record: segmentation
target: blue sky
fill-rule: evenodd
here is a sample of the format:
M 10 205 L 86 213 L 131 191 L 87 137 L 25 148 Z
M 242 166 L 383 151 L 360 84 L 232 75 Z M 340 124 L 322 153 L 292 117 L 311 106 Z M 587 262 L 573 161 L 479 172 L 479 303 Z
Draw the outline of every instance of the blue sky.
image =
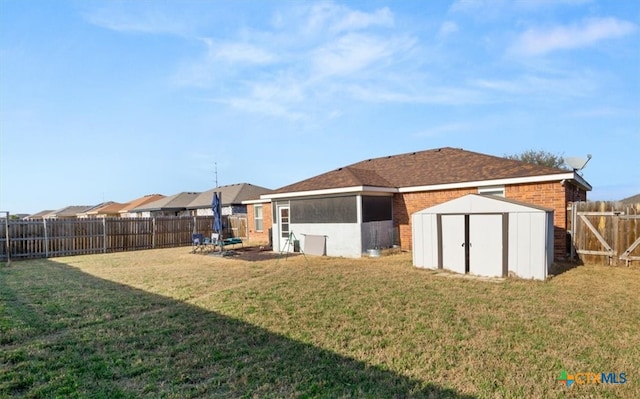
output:
M 108 200 L 126 202 L 149 193 L 174 194 L 183 191 L 204 191 L 215 186 L 214 163 L 220 185 L 246 182 L 274 189 L 363 159 L 448 146 L 499 156 L 535 149 L 567 156 L 594 156 L 582 173 L 594 188 L 588 198 L 614 200 L 640 193 L 640 1 L 539 0 L 532 1 L 365 1 L 337 2 L 263 1 L 0 1 L 0 210 L 27 214 L 72 205 L 91 205 Z

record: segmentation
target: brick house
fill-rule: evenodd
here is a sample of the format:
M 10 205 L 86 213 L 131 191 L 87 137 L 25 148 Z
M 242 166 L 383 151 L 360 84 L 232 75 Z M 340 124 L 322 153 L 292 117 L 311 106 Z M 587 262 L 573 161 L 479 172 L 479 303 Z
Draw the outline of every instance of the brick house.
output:
M 267 243 L 271 246 L 272 244 L 270 232 L 273 224 L 272 215 L 271 201 L 267 199 L 256 199 L 242 202 L 247 204 L 248 239 L 258 242 Z
M 553 209 L 554 213 L 554 258 L 564 259 L 568 254 L 567 233 L 567 206 L 569 202 L 586 200 L 586 193 L 592 187 L 575 171 L 546 167 L 460 149 L 448 147 L 365 160 L 283 187 L 260 197 L 263 202 L 250 204 L 248 208 L 250 231 L 254 224 L 253 214 L 255 206 L 262 207 L 262 232 L 267 231 L 269 222 L 273 231 L 273 249 L 278 251 L 291 244 L 289 234 L 293 231 L 304 249 L 304 238 L 307 234 L 326 236 L 326 254 L 332 256 L 360 257 L 368 248 L 396 245 L 408 250 L 412 249 L 411 215 L 415 212 L 471 193 L 495 195 Z M 266 201 L 270 202 L 271 218 L 265 218 Z

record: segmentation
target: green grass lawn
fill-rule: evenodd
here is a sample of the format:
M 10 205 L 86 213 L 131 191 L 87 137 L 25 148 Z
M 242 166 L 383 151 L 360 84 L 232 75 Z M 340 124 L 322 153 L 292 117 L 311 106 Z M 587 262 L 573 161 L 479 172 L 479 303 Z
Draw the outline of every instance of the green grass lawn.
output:
M 412 267 L 410 254 L 404 253 L 377 258 L 349 259 L 294 256 L 287 259 L 256 261 L 189 254 L 189 248 L 170 249 L 13 262 L 11 266 L 0 265 L 0 397 L 183 398 L 189 397 L 246 398 L 326 397 L 421 398 L 640 397 L 640 269 L 579 266 L 544 282 L 510 280 L 496 282 L 452 276 Z M 563 370 L 570 374 L 586 372 L 626 373 L 627 384 L 574 384 L 570 389 L 558 381 Z

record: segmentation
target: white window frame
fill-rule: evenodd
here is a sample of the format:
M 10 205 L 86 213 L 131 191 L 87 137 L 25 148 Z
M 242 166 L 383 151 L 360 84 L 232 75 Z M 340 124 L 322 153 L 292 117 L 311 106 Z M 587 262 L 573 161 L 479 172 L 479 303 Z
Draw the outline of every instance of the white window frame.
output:
M 505 198 L 505 187 L 503 186 L 488 186 L 486 187 L 479 187 L 478 190 L 478 194 L 483 195 L 493 195 Z
M 262 205 L 254 205 L 254 222 L 255 230 L 259 232 L 263 232 L 263 210 L 264 210 Z M 258 221 L 260 226 L 258 227 Z

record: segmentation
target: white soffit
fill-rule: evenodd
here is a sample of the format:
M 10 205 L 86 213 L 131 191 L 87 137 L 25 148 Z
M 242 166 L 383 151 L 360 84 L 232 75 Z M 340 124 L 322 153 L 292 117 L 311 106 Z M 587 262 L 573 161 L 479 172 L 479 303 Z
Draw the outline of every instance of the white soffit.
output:
M 578 184 L 589 191 L 593 188 L 578 175 L 571 172 L 559 174 L 540 176 L 533 176 L 517 178 L 499 179 L 492 180 L 474 181 L 458 183 L 450 183 L 435 185 L 408 187 L 400 188 L 398 192 L 403 193 L 427 191 L 448 190 L 448 189 L 465 188 L 491 186 L 500 185 L 517 184 L 569 180 L 576 180 L 577 185 Z

